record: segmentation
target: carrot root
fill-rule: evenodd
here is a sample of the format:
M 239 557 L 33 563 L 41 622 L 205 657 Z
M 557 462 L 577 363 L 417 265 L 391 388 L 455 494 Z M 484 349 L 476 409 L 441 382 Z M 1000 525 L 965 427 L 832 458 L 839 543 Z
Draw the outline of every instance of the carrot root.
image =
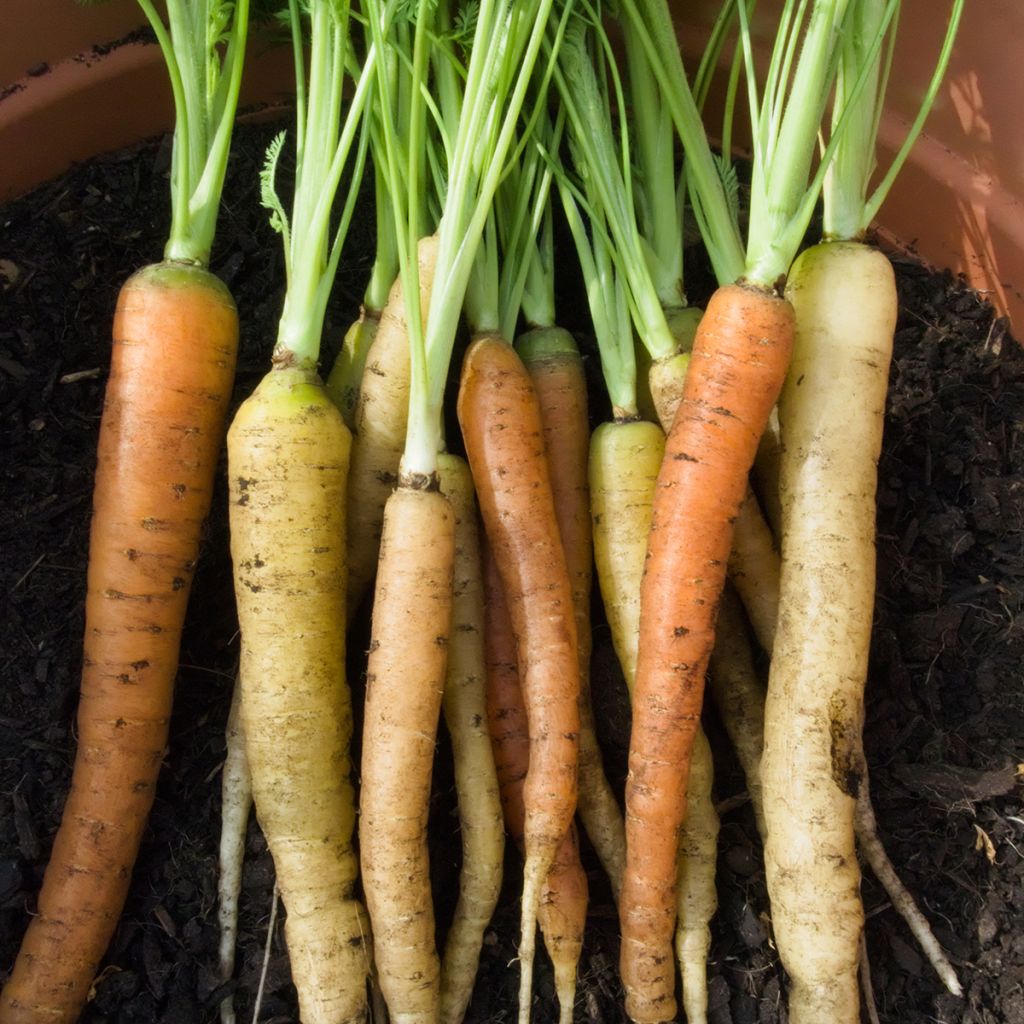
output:
M 440 965 L 435 946 L 435 924 L 429 877 L 427 827 L 433 759 L 444 685 L 452 614 L 452 587 L 455 544 L 454 517 L 447 499 L 439 491 L 402 485 L 390 496 L 386 507 L 374 603 L 363 735 L 360 846 L 364 888 L 374 930 L 375 958 L 381 987 L 394 1024 L 437 1024 L 440 998 Z
M 524 786 L 526 862 L 522 898 L 520 1022 L 529 1021 L 537 910 L 545 879 L 576 808 L 579 722 L 579 667 L 571 585 L 558 527 L 544 452 L 543 425 L 529 376 L 512 347 L 498 336 L 483 336 L 472 343 L 464 360 L 457 408 L 487 534 L 500 572 L 517 641 L 518 661 L 529 722 L 530 748 L 529 769 Z
M 449 500 L 455 520 L 455 559 L 451 634 L 443 708 L 452 743 L 463 852 L 459 897 L 446 943 L 441 970 L 440 1019 L 443 1024 L 461 1024 L 473 990 L 485 930 L 491 918 L 500 893 L 503 866 L 504 832 L 498 782 L 487 724 L 484 645 L 485 619 L 481 558 L 474 493 L 469 468 L 463 460 L 451 455 L 441 455 L 438 460 L 441 489 Z
M 544 429 L 545 447 L 556 514 L 571 582 L 578 641 L 580 735 L 578 769 L 578 811 L 581 822 L 611 882 L 614 898 L 618 899 L 625 859 L 625 836 L 621 811 L 605 774 L 595 728 L 590 685 L 591 634 L 590 601 L 592 586 L 593 547 L 588 476 L 588 453 L 590 437 L 585 372 L 574 340 L 568 332 L 558 328 L 539 328 L 518 338 L 517 348 L 535 386 Z
M 234 304 L 225 286 L 210 273 L 196 266 L 167 262 L 138 271 L 122 287 L 114 319 L 112 360 L 99 441 L 90 548 L 81 698 L 78 711 L 78 746 L 70 791 L 34 916 L 0 1001 L 0 1017 L 11 1024 L 76 1021 L 121 914 L 165 750 L 180 639 L 203 523 L 210 505 L 215 470 L 234 373 L 238 328 Z
M 623 934 L 621 969 L 627 992 L 627 1013 L 640 1024 L 662 1024 L 675 1018 L 676 1008 L 672 948 L 676 919 L 677 832 L 684 817 L 690 753 L 699 722 L 704 680 L 714 638 L 714 622 L 732 539 L 732 523 L 738 513 L 761 432 L 782 384 L 792 342 L 792 312 L 788 303 L 760 290 L 738 285 L 720 288 L 711 299 L 695 340 L 683 398 L 668 438 L 654 502 L 647 563 L 641 591 L 640 638 L 626 797 L 627 863 L 620 914 Z
M 345 499 L 350 435 L 314 370 L 281 365 L 271 370 L 237 413 L 228 436 L 232 556 L 241 635 L 241 713 L 257 815 L 271 851 L 286 915 L 285 930 L 303 1024 L 353 1024 L 364 1017 L 370 960 L 369 923 L 354 893 L 358 870 L 353 844 L 355 809 L 349 759 L 353 717 L 345 677 Z M 287 626 L 301 622 L 300 633 Z

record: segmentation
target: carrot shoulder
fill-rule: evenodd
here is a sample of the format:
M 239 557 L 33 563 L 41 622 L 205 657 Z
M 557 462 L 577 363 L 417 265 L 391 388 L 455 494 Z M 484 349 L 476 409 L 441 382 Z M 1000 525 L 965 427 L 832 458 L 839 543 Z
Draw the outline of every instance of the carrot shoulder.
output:
M 689 758 L 700 718 L 705 674 L 714 639 L 715 615 L 728 561 L 732 532 L 761 432 L 781 387 L 792 344 L 793 314 L 787 302 L 758 289 L 735 285 L 720 288 L 711 299 L 696 338 L 682 401 L 669 435 L 655 495 L 646 569 L 642 585 L 640 636 L 626 800 L 627 860 L 621 908 L 622 942 L 621 968 L 627 991 L 627 1011 L 633 1020 L 657 1024 L 675 1017 L 672 939 L 675 924 L 678 829 L 684 817 Z
M 235 306 L 225 286 L 206 270 L 182 264 L 163 263 L 139 271 L 122 287 L 114 320 L 112 362 L 100 432 L 91 534 L 81 697 L 78 714 L 78 747 L 70 792 L 33 919 L 0 1004 L 0 1016 L 6 1023 L 74 1021 L 78 1016 L 120 916 L 164 753 L 183 622 L 204 519 L 208 512 L 234 370 L 238 330 Z

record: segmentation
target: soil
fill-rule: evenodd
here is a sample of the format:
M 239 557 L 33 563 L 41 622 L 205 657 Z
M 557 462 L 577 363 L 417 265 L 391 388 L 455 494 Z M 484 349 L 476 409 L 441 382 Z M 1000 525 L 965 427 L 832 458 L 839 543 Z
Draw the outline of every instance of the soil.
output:
M 864 877 L 871 975 L 878 1020 L 886 1024 L 1024 1024 L 1024 809 L 1020 785 L 1024 747 L 1024 445 L 1024 354 L 989 307 L 954 280 L 897 257 L 901 306 L 879 491 L 879 587 L 865 735 L 882 838 L 960 972 L 966 995 L 960 1000 L 945 993 L 873 878 Z M 0 656 L 0 982 L 8 970 L 32 909 L 66 792 L 73 756 L 92 472 L 109 355 L 109 320 L 120 284 L 136 268 L 160 258 L 167 217 L 168 138 L 90 163 L 0 210 L 0 426 L 3 432 L 2 613 Z M 83 1022 L 212 1023 L 223 988 L 216 977 L 216 872 L 223 736 L 237 651 L 222 472 L 186 626 L 169 751 L 125 912 Z M 761 853 L 739 769 L 712 719 L 722 831 L 710 977 L 711 1024 L 774 1024 L 785 1020 L 783 973 L 772 945 Z M 240 129 L 212 266 L 236 295 L 243 323 L 236 403 L 248 394 L 267 367 L 282 296 L 283 260 L 257 201 L 258 169 L 273 127 L 251 124 Z M 605 1024 L 623 1022 L 615 916 L 608 888 L 587 849 L 592 892 L 591 920 L 581 970 L 576 1019 Z M 469 1022 L 494 1024 L 514 1018 L 517 860 L 510 854 L 504 896 L 486 940 Z M 248 836 L 235 993 L 242 1019 L 249 1019 L 262 963 L 274 869 L 254 821 Z M 453 901 L 460 852 L 451 771 L 442 734 L 432 810 L 434 880 L 442 932 Z M 629 713 L 605 627 L 595 628 L 595 695 L 610 775 L 621 787 Z M 355 223 L 328 317 L 328 358 L 356 312 L 372 250 L 372 217 Z M 280 1024 L 297 1019 L 279 918 L 273 937 L 261 1020 Z M 550 972 L 540 965 L 534 1020 L 556 1021 Z M 564 309 L 581 308 L 578 282 L 569 281 Z M 359 700 L 359 643 L 353 643 L 354 689 Z M 587 346 L 584 322 L 569 323 Z

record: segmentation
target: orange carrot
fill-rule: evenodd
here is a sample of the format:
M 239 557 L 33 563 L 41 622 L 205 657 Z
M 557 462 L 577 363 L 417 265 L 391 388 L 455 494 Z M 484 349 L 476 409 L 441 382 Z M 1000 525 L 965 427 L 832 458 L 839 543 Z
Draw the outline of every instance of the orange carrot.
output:
M 455 536 L 454 518 L 448 501 L 433 482 L 402 478 L 386 505 L 375 594 L 363 732 L 360 850 L 364 889 L 374 933 L 374 952 L 381 988 L 394 1024 L 427 1024 L 438 1020 L 440 993 L 440 964 L 435 946 L 435 928 L 426 837 L 433 758 L 445 680 L 451 616 Z
M 579 721 L 578 692 L 579 671 L 572 591 L 558 529 L 543 445 L 543 427 L 529 376 L 513 349 L 497 335 L 483 335 L 470 346 L 463 365 L 457 412 L 477 490 L 482 516 L 508 599 L 529 723 L 530 757 L 524 791 L 526 859 L 522 902 L 520 1021 L 529 1019 L 537 911 L 543 885 L 559 845 L 569 829 L 576 806 Z
M 501 579 L 492 554 L 488 550 L 484 552 L 486 684 L 487 721 L 498 776 L 500 796 L 506 828 L 518 847 L 523 850 L 525 812 L 523 785 L 528 770 L 530 751 L 527 715 L 520 684 L 515 641 Z M 560 844 L 541 896 L 538 920 L 555 973 L 555 982 L 562 1024 L 571 1024 L 576 984 L 576 974 L 582 946 L 588 900 L 588 884 L 580 859 L 576 829 L 573 825 Z
M 591 632 L 590 603 L 592 584 L 593 547 L 588 476 L 590 435 L 585 372 L 572 335 L 558 328 L 538 328 L 520 337 L 516 344 L 536 390 L 541 414 L 556 515 L 570 576 L 577 629 L 580 689 L 579 816 L 610 880 L 617 899 L 625 860 L 625 838 L 621 811 L 605 775 L 595 729 L 590 687 Z
M 0 1018 L 7 1024 L 69 1022 L 77 1019 L 121 913 L 164 753 L 182 628 L 204 519 L 208 512 L 234 370 L 238 331 L 235 306 L 224 284 L 200 267 L 167 262 L 143 269 L 128 280 L 120 293 L 113 328 L 114 347 L 100 431 L 91 536 L 81 698 L 78 714 L 78 747 L 70 792 L 33 919 L 0 1002 Z
M 627 860 L 621 907 L 622 941 L 621 968 L 627 991 L 627 1011 L 634 1021 L 661 1023 L 675 1017 L 675 983 L 672 952 L 679 826 L 684 818 L 690 752 L 699 722 L 705 674 L 713 643 L 715 617 L 732 539 L 732 524 L 739 511 L 759 439 L 782 384 L 792 344 L 793 316 L 789 304 L 764 290 L 734 284 L 719 289 L 711 299 L 696 338 L 683 398 L 669 436 L 655 495 L 647 563 L 642 586 L 640 636 L 626 800 Z

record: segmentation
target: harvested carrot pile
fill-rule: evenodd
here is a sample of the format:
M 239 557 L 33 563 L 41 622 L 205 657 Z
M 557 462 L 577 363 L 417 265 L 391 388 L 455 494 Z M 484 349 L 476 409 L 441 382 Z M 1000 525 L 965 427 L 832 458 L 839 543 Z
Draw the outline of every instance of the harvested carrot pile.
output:
M 292 207 L 290 183 L 274 199 L 272 161 L 290 182 L 294 125 L 238 127 L 210 269 L 230 288 L 240 311 L 230 474 L 221 457 L 183 636 L 169 739 L 126 905 L 97 974 L 83 997 L 82 1022 L 260 1020 L 276 1023 L 362 1020 L 365 1004 L 399 1021 L 808 1022 L 858 1020 L 858 1002 L 884 1022 L 1024 1022 L 1023 694 L 1016 682 L 1024 650 L 1024 354 L 988 306 L 947 278 L 897 256 L 894 345 L 879 469 L 877 559 L 862 755 L 856 707 L 846 716 L 832 704 L 832 778 L 850 799 L 851 825 L 863 858 L 867 964 L 858 973 L 859 918 L 852 914 L 850 977 L 829 990 L 786 966 L 792 927 L 772 886 L 787 851 L 769 843 L 767 875 L 762 830 L 779 826 L 768 776 L 763 790 L 750 773 L 761 741 L 747 748 L 736 735 L 765 736 L 772 771 L 779 773 L 771 570 L 755 569 L 735 551 L 728 565 L 741 599 L 750 602 L 750 577 L 768 581 L 758 597 L 769 602 L 714 650 L 702 724 L 684 712 L 695 733 L 688 810 L 655 811 L 653 827 L 681 814 L 678 848 L 659 838 L 663 871 L 681 891 L 643 897 L 627 930 L 616 902 L 633 900 L 649 881 L 634 877 L 640 773 L 631 749 L 631 698 L 646 701 L 644 720 L 665 697 L 634 675 L 636 611 L 611 606 L 629 573 L 594 587 L 586 605 L 592 528 L 599 576 L 607 573 L 606 521 L 564 511 L 585 490 L 583 448 L 559 454 L 558 401 L 608 447 L 602 469 L 591 452 L 590 490 L 618 480 L 610 441 L 613 431 L 660 438 L 680 393 L 636 386 L 649 360 L 661 367 L 662 382 L 684 372 L 688 342 L 677 339 L 681 299 L 702 309 L 716 285 L 744 276 L 768 295 L 776 282 L 773 260 L 754 233 L 708 255 L 696 243 L 676 270 L 644 261 L 650 209 L 617 207 L 596 168 L 605 142 L 581 139 L 578 114 L 539 109 L 530 93 L 493 95 L 489 124 L 507 126 L 489 172 L 470 145 L 481 136 L 460 125 L 478 83 L 465 46 L 471 26 L 438 18 L 448 71 L 439 107 L 427 110 L 405 77 L 423 67 L 420 32 L 398 25 L 390 85 L 397 115 L 431 155 L 416 169 L 382 120 L 359 129 L 359 92 L 338 146 L 317 156 L 309 143 Z M 83 595 L 97 426 L 110 367 L 109 320 L 118 284 L 166 241 L 170 147 L 165 139 L 82 167 L 1 210 L 0 373 L 4 382 L 4 659 L 0 663 L 0 978 L 5 982 L 31 915 L 68 788 L 80 667 Z M 394 468 L 371 474 L 397 488 L 383 514 L 385 555 L 375 585 L 323 570 L 346 550 L 344 523 L 335 529 L 331 510 L 345 504 L 349 427 L 356 445 L 373 405 L 357 403 L 351 384 L 363 363 L 377 376 L 412 373 L 408 437 Z M 255 816 L 240 835 L 243 861 L 236 958 L 217 950 L 220 766 L 240 651 L 227 511 L 230 508 L 243 634 L 241 719 L 257 784 Z M 558 65 L 550 87 L 585 109 L 589 86 L 574 61 L 588 53 L 596 68 L 592 110 L 613 107 L 618 84 L 590 27 L 531 37 L 532 20 L 507 45 Z M 337 865 L 310 869 L 321 888 L 307 896 L 302 869 L 282 866 L 303 853 L 284 810 L 319 838 L 297 778 L 337 765 Z M 870 804 L 856 800 L 867 765 L 879 838 L 934 932 L 946 988 L 875 875 L 885 872 L 867 839 Z M 305 579 L 330 597 L 339 640 L 319 649 L 309 638 L 319 621 L 311 608 L 281 648 L 267 625 L 287 620 L 287 608 Z M 509 601 L 512 640 L 499 659 L 523 688 L 485 706 L 495 652 L 482 638 L 501 599 Z M 497 571 L 483 584 L 473 579 L 478 526 L 457 455 L 468 454 Z M 330 66 L 374 74 L 374 57 L 364 46 L 345 59 L 314 35 L 314 79 L 322 89 Z M 295 673 L 302 698 L 285 711 L 250 712 L 254 683 L 263 700 Z M 671 169 L 647 154 L 646 203 L 674 196 Z M 705 219 L 727 217 L 735 183 L 703 181 Z M 408 331 L 412 358 L 395 372 L 383 347 L 366 347 L 388 331 Z M 316 716 L 335 720 L 336 747 L 317 755 L 305 733 Z M 346 924 L 323 937 L 308 916 L 340 898 Z M 708 457 L 676 426 L 668 447 L 679 467 Z M 609 340 L 622 317 L 635 318 L 645 357 Z M 686 123 L 678 95 L 661 122 L 646 123 L 648 142 Z M 308 198 L 338 184 L 341 229 Z M 815 272 L 809 255 L 792 279 L 801 360 L 801 289 Z M 292 524 L 296 552 L 263 533 L 272 515 Z M 516 412 L 531 375 L 547 389 L 536 412 Z M 428 515 L 438 531 L 428 545 L 397 524 Z M 543 505 L 548 526 L 526 515 L 509 480 L 530 480 L 530 516 Z M 472 345 L 457 316 L 430 305 L 465 295 Z M 356 807 L 375 834 L 347 850 Z M 542 696 L 537 681 L 557 655 L 559 690 Z M 318 30 L 340 46 L 345 24 L 323 12 Z M 635 451 L 630 501 L 650 503 Z M 504 152 L 516 152 L 522 175 L 498 184 Z M 745 613 L 727 590 L 719 629 Z M 792 624 L 783 609 L 778 636 L 793 660 Z M 609 288 L 600 304 L 584 279 L 603 272 Z M 374 942 L 382 993 L 365 987 Z M 659 77 L 669 74 L 656 39 L 646 54 Z M 661 475 L 656 524 L 677 477 Z M 783 468 L 783 516 L 799 470 Z M 400 690 L 414 664 L 423 700 Z M 514 252 L 524 274 L 517 283 L 500 270 Z M 477 260 L 466 260 L 460 240 L 476 232 Z M 29 1007 L 20 987 L 0 1016 Z M 646 90 L 643 67 L 633 67 L 628 90 Z M 698 333 L 694 367 L 713 357 Z M 623 953 L 667 941 L 667 967 L 659 952 Z M 500 857 L 499 808 L 511 839 Z M 333 109 L 308 105 L 308 127 Z M 776 514 L 756 475 L 768 521 Z M 458 801 L 472 778 L 472 808 Z

